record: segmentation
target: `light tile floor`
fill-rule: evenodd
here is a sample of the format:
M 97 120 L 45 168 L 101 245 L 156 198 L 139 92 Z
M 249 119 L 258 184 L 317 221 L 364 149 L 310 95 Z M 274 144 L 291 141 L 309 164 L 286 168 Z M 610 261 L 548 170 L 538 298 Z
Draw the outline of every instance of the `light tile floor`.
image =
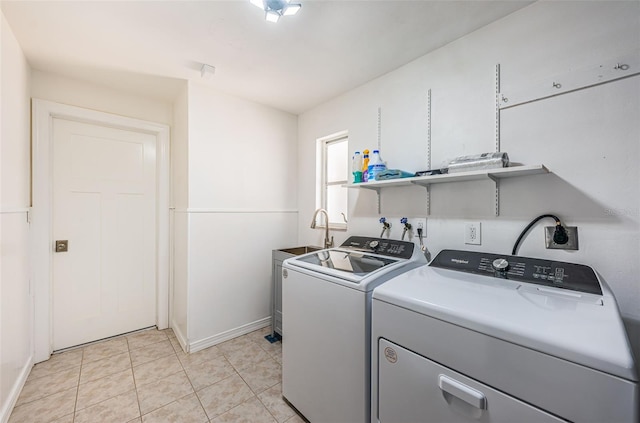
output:
M 261 423 L 304 423 L 303 419 L 281 398 L 281 342 L 270 344 L 263 336 L 270 334 L 270 328 L 265 328 L 192 354 L 184 354 L 171 329 L 163 331 L 150 330 L 112 339 L 55 355 L 49 360 L 34 366 L 11 415 L 9 423 L 218 423 L 234 422 Z

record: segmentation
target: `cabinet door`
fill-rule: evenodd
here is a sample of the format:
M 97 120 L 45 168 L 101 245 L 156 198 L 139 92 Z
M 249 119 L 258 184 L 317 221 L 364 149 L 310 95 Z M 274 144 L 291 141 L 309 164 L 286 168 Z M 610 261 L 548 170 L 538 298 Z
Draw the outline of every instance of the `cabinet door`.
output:
M 392 343 L 380 338 L 378 348 L 378 385 L 377 389 L 378 401 L 378 421 L 382 423 L 474 422 L 535 423 L 560 422 L 565 421 L 496 390 Z
M 273 264 L 274 291 L 274 295 L 273 324 L 273 331 L 277 333 L 282 336 L 282 318 L 283 320 L 282 311 L 282 261 L 274 261 Z

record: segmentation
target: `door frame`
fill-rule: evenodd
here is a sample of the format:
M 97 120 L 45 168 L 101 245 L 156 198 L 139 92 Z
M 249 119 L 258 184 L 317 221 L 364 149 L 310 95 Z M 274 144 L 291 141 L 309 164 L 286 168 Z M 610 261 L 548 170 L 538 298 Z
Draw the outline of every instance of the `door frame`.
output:
M 159 330 L 167 328 L 169 320 L 169 297 L 170 269 L 169 238 L 170 160 L 169 144 L 170 128 L 166 125 L 82 108 L 39 99 L 32 99 L 32 219 L 31 224 L 32 240 L 32 275 L 31 290 L 34 297 L 34 361 L 37 363 L 48 359 L 53 351 L 52 287 L 53 279 L 52 265 L 53 253 L 53 225 L 52 214 L 53 192 L 52 186 L 53 158 L 53 119 L 56 118 L 151 134 L 156 137 L 157 226 L 156 265 L 156 324 Z

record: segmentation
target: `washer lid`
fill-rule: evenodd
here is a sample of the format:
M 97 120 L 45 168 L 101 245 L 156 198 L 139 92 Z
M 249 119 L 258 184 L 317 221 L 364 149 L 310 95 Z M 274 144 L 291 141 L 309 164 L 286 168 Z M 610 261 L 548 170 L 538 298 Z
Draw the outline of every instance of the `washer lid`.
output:
M 322 250 L 287 259 L 283 265 L 301 268 L 306 271 L 331 276 L 343 285 L 360 290 L 371 290 L 376 285 L 382 282 L 380 278 L 389 279 L 399 272 L 420 264 L 426 264 L 427 260 L 421 250 L 417 248 L 413 242 L 371 237 L 350 236 L 340 247 Z
M 602 284 L 603 295 L 598 295 L 562 289 L 426 266 L 422 266 L 400 275 L 375 289 L 373 295 L 374 299 L 392 304 L 497 338 L 632 381 L 639 381 L 628 339 L 613 295 L 606 285 Z
M 377 272 L 386 267 L 406 261 L 404 260 L 340 248 L 333 248 L 335 249 L 322 250 L 287 260 L 292 265 L 302 267 L 317 272 L 331 275 L 351 282 L 357 284 L 370 275 Z

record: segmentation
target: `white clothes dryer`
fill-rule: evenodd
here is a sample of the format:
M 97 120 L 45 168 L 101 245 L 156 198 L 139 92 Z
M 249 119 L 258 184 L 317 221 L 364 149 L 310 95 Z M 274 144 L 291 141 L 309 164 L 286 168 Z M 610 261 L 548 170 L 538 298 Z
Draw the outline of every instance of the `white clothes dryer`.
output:
M 444 249 L 430 264 L 407 272 L 374 290 L 372 306 L 372 422 L 390 423 L 445 422 L 608 422 L 639 422 L 639 394 L 638 375 L 633 355 L 613 293 L 591 267 L 548 260 Z

